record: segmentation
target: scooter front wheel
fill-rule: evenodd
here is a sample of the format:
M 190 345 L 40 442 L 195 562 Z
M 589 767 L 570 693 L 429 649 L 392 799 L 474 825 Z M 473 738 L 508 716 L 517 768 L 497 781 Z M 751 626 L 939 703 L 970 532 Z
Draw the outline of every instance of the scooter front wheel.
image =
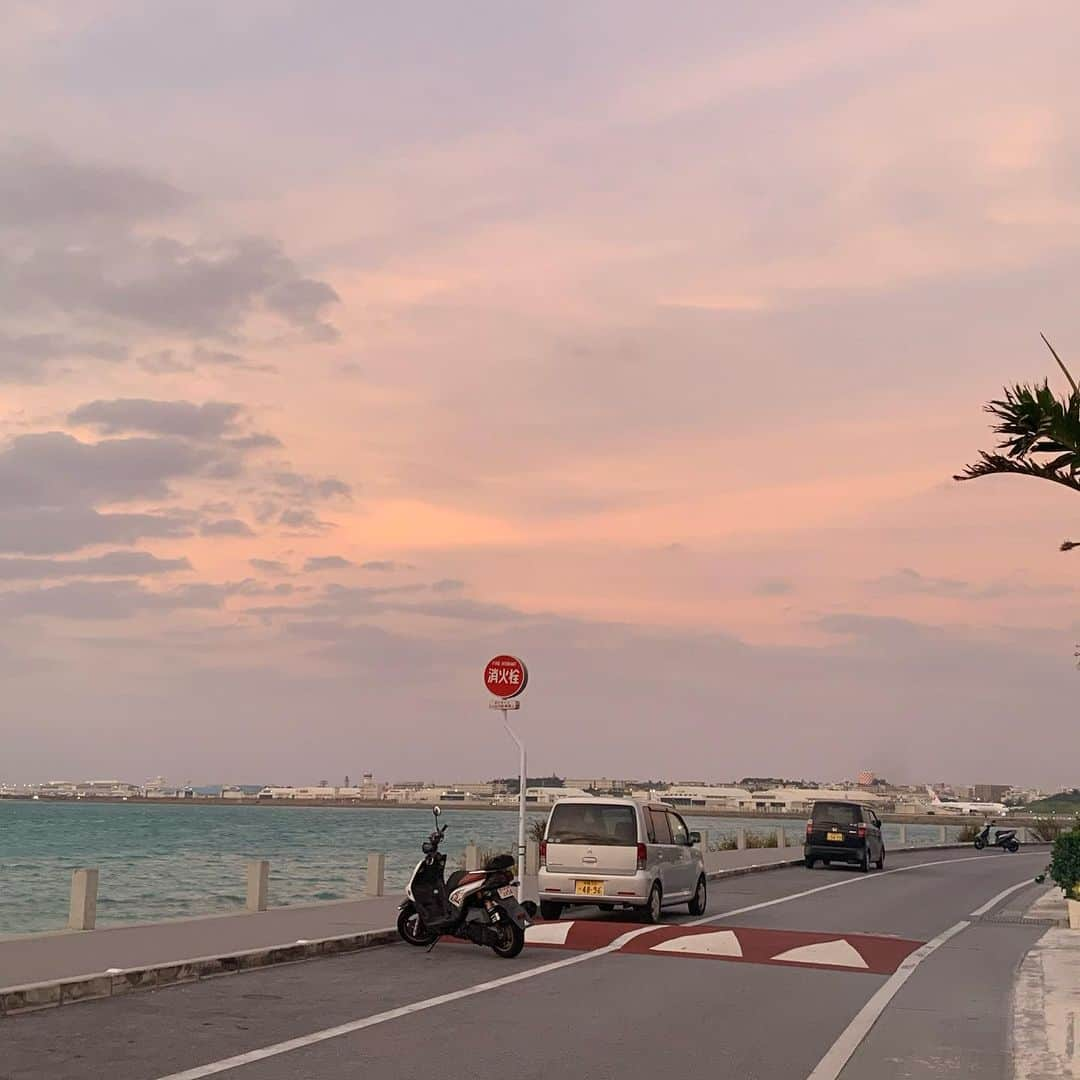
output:
M 524 930 L 512 919 L 504 918 L 499 925 L 498 941 L 491 946 L 496 955 L 502 958 L 510 959 L 516 957 L 523 949 L 525 942 Z
M 983 850 L 985 847 L 985 841 L 977 837 L 974 841 L 974 846 L 976 850 Z
M 427 929 L 422 917 L 413 904 L 409 903 L 401 908 L 397 921 L 397 930 L 400 936 L 406 943 L 418 947 L 427 947 L 438 938 L 436 934 Z

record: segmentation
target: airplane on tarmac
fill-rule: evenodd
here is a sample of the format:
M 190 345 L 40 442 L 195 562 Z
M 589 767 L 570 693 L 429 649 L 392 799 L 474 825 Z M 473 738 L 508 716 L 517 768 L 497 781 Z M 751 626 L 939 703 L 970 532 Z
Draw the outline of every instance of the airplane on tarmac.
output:
M 926 789 L 931 799 L 932 812 L 939 812 L 978 815 L 976 814 L 1004 816 L 1008 813 L 1008 809 L 1003 803 L 986 802 L 942 801 L 935 790 L 928 785 Z

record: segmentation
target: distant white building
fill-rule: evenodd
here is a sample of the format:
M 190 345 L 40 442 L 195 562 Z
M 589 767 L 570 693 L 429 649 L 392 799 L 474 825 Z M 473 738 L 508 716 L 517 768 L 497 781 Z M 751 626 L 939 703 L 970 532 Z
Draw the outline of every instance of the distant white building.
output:
M 386 785 L 372 781 L 357 786 L 341 787 L 327 785 L 309 786 L 266 786 L 258 792 L 258 799 L 291 800 L 346 800 L 350 799 L 375 801 L 382 798 Z
M 36 786 L 33 791 L 43 797 L 66 798 L 124 798 L 137 797 L 143 795 L 143 789 L 137 785 L 117 780 L 86 780 L 81 782 L 63 781 L 49 781 Z
M 443 785 L 445 790 L 464 793 L 473 799 L 487 800 L 501 791 L 505 790 L 505 785 L 489 781 L 458 781 Z
M 589 792 L 579 788 L 565 786 L 563 787 L 526 787 L 526 804 L 541 805 L 552 805 L 562 799 L 573 797 L 588 797 Z
M 728 809 L 735 810 L 754 797 L 748 789 L 737 787 L 702 785 L 674 785 L 665 791 L 655 793 L 656 797 L 674 806 L 690 810 L 697 808 L 715 810 Z
M 444 788 L 427 786 L 410 786 L 393 785 L 385 789 L 382 798 L 387 801 L 414 803 L 435 804 L 441 801 Z
M 814 802 L 825 800 L 852 801 L 881 807 L 892 800 L 881 795 L 860 790 L 839 789 L 776 788 L 751 793 L 747 799 L 740 801 L 739 809 L 796 813 L 809 812 Z
M 337 797 L 341 799 L 352 799 L 368 801 L 374 801 L 381 800 L 386 789 L 385 784 L 371 780 L 366 780 L 360 785 L 336 788 Z
M 604 777 L 595 777 L 591 778 L 567 778 L 564 783 L 566 788 L 575 788 L 583 790 L 587 793 L 606 794 L 621 794 L 632 786 L 631 781 Z

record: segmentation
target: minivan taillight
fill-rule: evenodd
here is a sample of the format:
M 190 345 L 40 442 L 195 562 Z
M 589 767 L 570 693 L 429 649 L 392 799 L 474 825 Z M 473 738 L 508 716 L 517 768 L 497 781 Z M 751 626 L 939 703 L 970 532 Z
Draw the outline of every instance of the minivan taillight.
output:
M 539 845 L 539 864 L 541 868 L 546 868 L 547 856 L 547 840 L 542 840 Z
M 865 839 L 867 835 L 867 828 L 866 824 L 859 824 L 857 827 L 857 834 L 859 838 Z
M 643 870 L 646 868 L 647 858 L 647 851 L 645 843 L 638 843 L 636 847 L 636 852 L 637 870 Z
M 806 824 L 805 833 L 807 841 L 812 838 L 813 830 L 813 824 L 812 820 L 808 820 Z

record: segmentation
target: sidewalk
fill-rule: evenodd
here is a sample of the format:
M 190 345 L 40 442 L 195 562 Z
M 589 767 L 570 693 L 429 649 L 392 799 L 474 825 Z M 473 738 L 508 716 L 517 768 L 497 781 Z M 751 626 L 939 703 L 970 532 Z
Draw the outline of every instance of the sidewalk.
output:
M 1013 1080 L 1080 1080 L 1080 931 L 1056 927 L 1048 930 L 1024 958 L 1016 977 L 1013 1018 Z M 1066 909 L 1060 888 L 1053 886 L 1026 911 L 1029 918 L 1066 920 Z
M 206 957 L 227 955 L 394 927 L 400 898 L 391 897 L 274 908 L 258 914 L 247 913 L 122 926 L 83 932 L 75 931 L 0 939 L 0 989 L 86 975 L 172 963 Z

